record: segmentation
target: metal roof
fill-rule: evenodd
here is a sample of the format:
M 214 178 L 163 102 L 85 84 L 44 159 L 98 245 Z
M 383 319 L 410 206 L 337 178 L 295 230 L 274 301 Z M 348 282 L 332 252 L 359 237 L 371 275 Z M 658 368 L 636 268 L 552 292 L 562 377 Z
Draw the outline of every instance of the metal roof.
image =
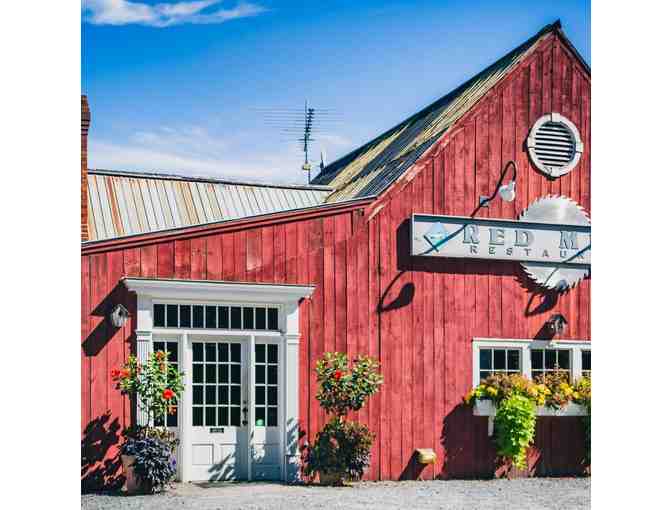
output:
M 276 185 L 257 183 L 244 183 L 208 177 L 190 177 L 166 174 L 151 174 L 102 170 L 88 170 L 88 210 L 89 240 L 94 241 L 228 220 L 311 207 L 323 204 L 331 189 L 323 186 Z
M 540 32 L 453 91 L 365 145 L 327 166 L 311 183 L 316 184 L 328 184 L 334 188 L 334 192 L 327 198 L 327 203 L 365 196 L 378 195 L 394 182 L 458 120 L 478 101 L 501 80 L 526 56 L 555 31 L 560 32 L 560 21 L 543 28 Z

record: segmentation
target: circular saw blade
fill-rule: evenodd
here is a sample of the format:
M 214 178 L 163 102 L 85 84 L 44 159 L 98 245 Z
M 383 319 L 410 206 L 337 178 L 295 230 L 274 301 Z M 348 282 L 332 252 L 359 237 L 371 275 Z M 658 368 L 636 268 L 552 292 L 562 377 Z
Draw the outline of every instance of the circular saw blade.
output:
M 584 209 L 578 204 L 565 196 L 553 195 L 547 195 L 531 203 L 519 216 L 520 220 L 535 222 L 547 222 L 559 224 L 580 225 L 590 225 L 590 220 Z M 550 266 L 543 264 L 530 262 L 521 264 L 527 275 L 534 281 L 542 287 L 563 292 L 573 288 L 577 283 L 590 274 L 590 268 L 578 268 L 566 266 Z

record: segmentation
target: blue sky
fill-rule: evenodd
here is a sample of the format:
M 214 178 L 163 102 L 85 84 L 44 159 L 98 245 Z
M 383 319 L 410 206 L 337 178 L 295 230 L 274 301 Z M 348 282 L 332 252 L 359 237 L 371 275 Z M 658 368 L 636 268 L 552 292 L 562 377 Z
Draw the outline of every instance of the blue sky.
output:
M 361 145 L 446 93 L 559 17 L 570 39 L 590 65 L 590 0 L 522 1 L 316 1 L 234 0 L 168 1 L 83 0 L 82 15 L 82 91 L 88 95 L 93 115 L 89 150 L 89 166 L 95 168 L 174 172 L 276 182 L 306 182 L 299 145 L 266 121 L 259 108 L 301 108 L 307 98 L 312 106 L 338 111 L 338 122 L 328 124 L 313 146 L 310 157 L 316 163 L 323 148 L 329 162 Z

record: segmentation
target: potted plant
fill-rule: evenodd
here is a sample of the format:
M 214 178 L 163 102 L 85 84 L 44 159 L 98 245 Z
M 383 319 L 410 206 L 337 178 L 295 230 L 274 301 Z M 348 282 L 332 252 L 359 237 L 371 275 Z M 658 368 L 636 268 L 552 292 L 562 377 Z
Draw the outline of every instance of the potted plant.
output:
M 316 397 L 322 408 L 334 416 L 317 435 L 314 443 L 308 447 L 307 456 L 304 472 L 313 481 L 317 475 L 321 484 L 328 485 L 342 485 L 352 480 L 361 479 L 370 459 L 370 452 L 375 436 L 364 424 L 346 420 L 347 412 L 360 410 L 368 399 L 379 390 L 384 378 L 378 371 L 379 364 L 371 357 L 359 356 L 353 359 L 351 365 L 345 353 L 326 353 L 317 363 L 316 372 L 320 388 Z
M 155 428 L 148 425 L 138 425 L 125 431 L 125 441 L 120 450 L 123 469 L 126 480 L 125 489 L 128 493 L 143 491 L 155 492 L 163 488 L 166 482 L 175 475 L 175 450 L 177 442 L 173 434 L 165 428 Z M 140 363 L 135 356 L 131 355 L 121 368 L 111 370 L 112 377 L 121 393 L 136 397 L 141 409 L 146 412 L 151 424 L 155 416 L 162 416 L 166 413 L 175 413 L 178 400 L 184 389 L 183 374 L 172 365 L 167 363 L 168 353 L 163 350 L 151 353 L 146 363 Z M 164 477 L 172 473 L 168 479 Z

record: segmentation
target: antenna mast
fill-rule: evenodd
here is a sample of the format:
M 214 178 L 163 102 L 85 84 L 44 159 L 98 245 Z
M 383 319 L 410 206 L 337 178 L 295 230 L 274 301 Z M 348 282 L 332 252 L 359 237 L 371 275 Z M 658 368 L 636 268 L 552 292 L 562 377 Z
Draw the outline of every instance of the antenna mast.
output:
M 283 142 L 300 143 L 298 148 L 303 154 L 302 162 L 300 169 L 307 173 L 309 185 L 312 177 L 311 173 L 313 165 L 309 156 L 309 152 L 312 142 L 318 141 L 321 136 L 325 138 L 340 126 L 343 120 L 338 112 L 330 108 L 312 108 L 306 98 L 303 108 L 281 107 L 259 107 L 254 110 L 261 113 L 267 126 L 280 130 Z M 319 170 L 323 170 L 326 164 L 326 158 L 323 148 L 320 155 Z
M 315 108 L 308 108 L 308 102 L 306 99 L 304 110 L 304 130 L 303 137 L 297 141 L 303 142 L 304 162 L 301 169 L 308 172 L 308 184 L 311 180 L 311 166 L 308 160 L 308 149 L 309 143 L 315 140 L 310 137 L 315 113 Z

